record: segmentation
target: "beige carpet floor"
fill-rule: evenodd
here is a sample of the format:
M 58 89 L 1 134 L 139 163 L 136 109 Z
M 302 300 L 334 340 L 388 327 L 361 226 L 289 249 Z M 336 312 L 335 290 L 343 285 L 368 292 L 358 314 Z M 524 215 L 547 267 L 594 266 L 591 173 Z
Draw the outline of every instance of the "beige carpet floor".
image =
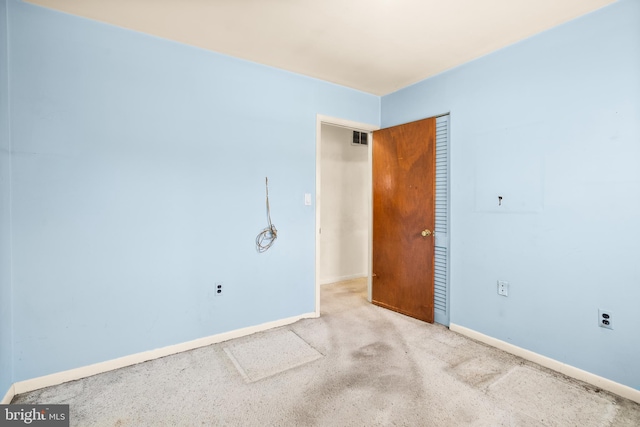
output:
M 561 375 L 454 333 L 442 326 L 427 324 L 366 303 L 366 281 L 355 280 L 322 286 L 321 318 L 300 321 L 288 326 L 209 346 L 64 384 L 16 396 L 13 403 L 70 403 L 71 426 L 445 426 L 640 426 L 640 405 Z

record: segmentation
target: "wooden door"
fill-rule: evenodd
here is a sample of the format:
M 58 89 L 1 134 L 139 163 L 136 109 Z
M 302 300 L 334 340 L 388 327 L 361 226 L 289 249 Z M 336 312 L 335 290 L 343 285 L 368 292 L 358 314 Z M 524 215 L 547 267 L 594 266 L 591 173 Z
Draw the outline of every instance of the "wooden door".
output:
M 434 322 L 434 240 L 433 233 L 435 222 L 435 117 L 376 131 L 373 135 L 373 220 L 372 303 L 430 323 Z

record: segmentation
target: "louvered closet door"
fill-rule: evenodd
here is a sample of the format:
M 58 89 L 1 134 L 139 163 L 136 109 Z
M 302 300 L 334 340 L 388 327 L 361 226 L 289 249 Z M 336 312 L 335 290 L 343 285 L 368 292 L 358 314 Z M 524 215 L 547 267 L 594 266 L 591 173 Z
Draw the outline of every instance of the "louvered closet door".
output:
M 449 204 L 448 181 L 449 115 L 436 118 L 436 179 L 435 214 L 435 241 L 434 264 L 434 322 L 449 326 L 449 301 L 448 260 L 449 256 L 448 243 L 448 208 Z

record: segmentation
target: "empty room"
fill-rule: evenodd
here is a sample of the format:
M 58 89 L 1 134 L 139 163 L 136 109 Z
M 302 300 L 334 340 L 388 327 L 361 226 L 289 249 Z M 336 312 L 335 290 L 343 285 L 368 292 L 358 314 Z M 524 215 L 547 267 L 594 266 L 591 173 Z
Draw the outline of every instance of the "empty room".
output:
M 297 426 L 640 426 L 640 0 L 508 0 L 198 1 L 0 0 L 0 405 L 0 425 L 140 426 L 144 425 Z

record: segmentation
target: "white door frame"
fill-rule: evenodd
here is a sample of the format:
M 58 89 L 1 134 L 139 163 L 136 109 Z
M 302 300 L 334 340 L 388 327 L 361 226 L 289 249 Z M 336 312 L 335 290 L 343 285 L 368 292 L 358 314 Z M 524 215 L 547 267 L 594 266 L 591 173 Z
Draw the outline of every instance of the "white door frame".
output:
M 318 114 L 316 120 L 316 190 L 315 206 L 315 316 L 320 317 L 320 242 L 321 220 L 321 146 L 322 139 L 321 132 L 322 124 L 347 128 L 363 132 L 370 132 L 380 129 L 380 126 L 332 117 Z M 367 187 L 369 191 L 368 203 L 369 217 L 369 238 L 367 275 L 368 277 L 368 300 L 371 301 L 371 273 L 372 251 L 372 199 L 371 195 L 372 187 L 372 150 L 373 138 L 371 137 L 367 148 L 368 152 L 368 172 Z

